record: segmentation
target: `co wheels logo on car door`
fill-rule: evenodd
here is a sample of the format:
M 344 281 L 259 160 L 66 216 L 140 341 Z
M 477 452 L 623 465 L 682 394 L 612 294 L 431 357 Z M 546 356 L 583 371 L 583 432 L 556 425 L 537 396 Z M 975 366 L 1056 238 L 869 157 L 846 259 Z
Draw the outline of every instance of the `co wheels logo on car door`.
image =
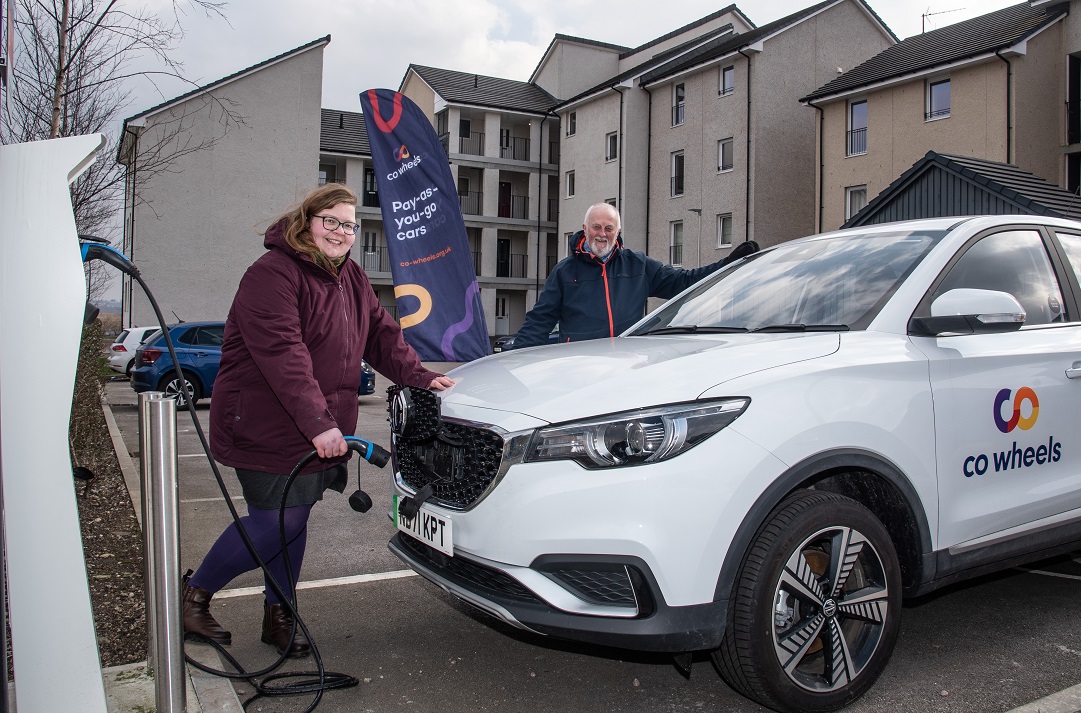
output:
M 1003 433 L 1009 433 L 1017 427 L 1027 431 L 1036 423 L 1039 412 L 1039 402 L 1036 394 L 1029 386 L 1019 388 L 1013 399 L 1013 407 L 1012 414 L 1008 420 L 1003 419 L 1002 415 L 1003 405 L 1011 399 L 1011 389 L 1005 388 L 999 391 L 994 401 L 994 421 L 999 430 Z M 1030 413 L 1027 417 L 1022 415 L 1023 407 L 1026 402 L 1030 405 Z
M 1019 445 L 1017 441 L 1001 451 L 969 456 L 963 462 L 963 473 L 965 477 L 982 476 L 990 472 L 998 473 L 1058 462 L 1061 458 L 1062 444 L 1051 434 L 1046 442 L 1038 445 Z M 1039 400 L 1034 390 L 1026 386 L 1018 389 L 1015 394 L 1008 388 L 1001 389 L 994 398 L 993 419 L 998 430 L 1007 435 L 1019 427 L 1022 431 L 1028 431 L 1036 424 L 1039 414 Z M 1008 419 L 1002 417 L 1008 403 L 1012 408 Z

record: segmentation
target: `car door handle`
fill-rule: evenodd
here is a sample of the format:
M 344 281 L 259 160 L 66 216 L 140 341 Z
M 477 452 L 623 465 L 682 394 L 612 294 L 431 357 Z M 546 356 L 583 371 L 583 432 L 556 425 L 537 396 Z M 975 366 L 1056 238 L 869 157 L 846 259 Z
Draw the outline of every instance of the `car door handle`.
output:
M 1081 378 L 1081 361 L 1075 361 L 1072 366 L 1065 371 L 1067 378 L 1072 379 L 1076 379 Z

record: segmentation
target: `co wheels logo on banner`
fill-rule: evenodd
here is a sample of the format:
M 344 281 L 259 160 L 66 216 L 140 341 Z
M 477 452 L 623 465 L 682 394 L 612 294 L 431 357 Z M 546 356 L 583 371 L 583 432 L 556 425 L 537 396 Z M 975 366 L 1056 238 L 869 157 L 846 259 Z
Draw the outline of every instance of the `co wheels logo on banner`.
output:
M 419 302 L 419 307 L 414 313 L 401 317 L 400 326 L 404 329 L 420 324 L 428 317 L 432 310 L 433 302 L 430 292 L 419 284 L 408 284 L 395 287 L 394 292 L 396 298 L 411 296 L 417 298 Z
M 1018 427 L 1024 430 L 1028 430 L 1034 426 L 1037 420 L 1039 412 L 1039 402 L 1036 394 L 1029 386 L 1019 388 L 1012 400 L 1012 413 L 1007 421 L 1003 416 L 1003 406 L 1011 400 L 1011 390 L 1006 388 L 1000 390 L 996 396 L 994 404 L 994 420 L 997 427 L 1002 433 L 1009 433 Z M 1027 401 L 1030 412 L 1028 416 L 1023 416 L 1024 407 Z

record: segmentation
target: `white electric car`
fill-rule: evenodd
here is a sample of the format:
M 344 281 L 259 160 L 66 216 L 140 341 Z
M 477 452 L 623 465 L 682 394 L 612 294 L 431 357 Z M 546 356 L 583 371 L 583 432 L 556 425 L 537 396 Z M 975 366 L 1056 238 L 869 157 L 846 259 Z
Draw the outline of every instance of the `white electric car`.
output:
M 391 394 L 396 534 L 389 547 L 418 573 L 470 604 L 516 627 L 551 636 L 678 655 L 709 649 L 724 679 L 740 693 L 778 711 L 827 711 L 842 707 L 864 692 L 882 671 L 897 640 L 901 600 L 979 574 L 1081 547 L 1081 224 L 1051 217 L 1001 216 L 925 220 L 838 231 L 781 244 L 736 262 L 663 305 L 619 338 L 508 351 L 451 371 L 456 386 L 439 395 L 407 388 Z

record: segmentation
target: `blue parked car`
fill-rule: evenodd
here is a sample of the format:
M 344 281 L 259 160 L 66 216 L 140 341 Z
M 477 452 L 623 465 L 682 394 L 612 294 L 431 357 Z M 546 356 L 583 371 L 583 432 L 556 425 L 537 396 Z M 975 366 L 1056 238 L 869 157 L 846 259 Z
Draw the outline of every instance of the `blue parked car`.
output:
M 358 395 L 369 395 L 374 393 L 375 389 L 375 380 L 376 376 L 375 371 L 366 361 L 362 360 L 361 381 L 358 391 Z
M 176 375 L 163 333 L 159 332 L 146 340 L 136 351 L 134 365 L 131 371 L 131 385 L 136 392 L 157 391 L 176 396 L 178 409 L 186 409 L 189 402 L 194 405 L 202 398 L 211 396 L 221 359 L 221 346 L 223 341 L 225 322 L 186 322 L 170 326 L 169 331 L 180 365 L 188 384 L 186 397 L 180 393 L 180 382 Z

